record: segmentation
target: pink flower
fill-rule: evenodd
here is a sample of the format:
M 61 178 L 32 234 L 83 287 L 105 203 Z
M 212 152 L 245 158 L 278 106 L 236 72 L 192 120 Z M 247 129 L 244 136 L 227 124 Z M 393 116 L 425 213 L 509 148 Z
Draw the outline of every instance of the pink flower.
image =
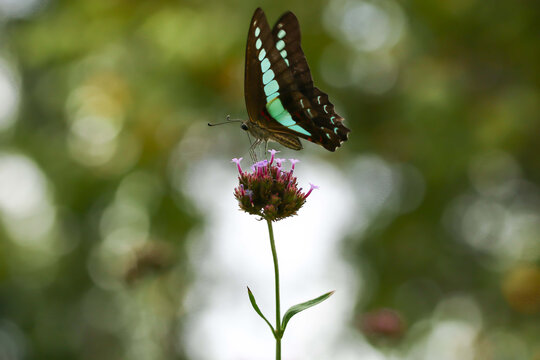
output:
M 273 163 L 275 154 L 279 152 L 279 151 L 272 149 L 267 151 L 270 152 L 271 156 L 270 163 L 271 164 Z
M 297 159 L 292 159 L 292 158 L 288 160 L 291 162 L 292 166 L 291 171 L 294 171 L 295 167 L 295 164 L 301 161 Z
M 282 158 L 275 158 L 276 165 L 279 167 L 281 167 L 283 162 L 286 160 Z
M 305 194 L 305 198 L 307 198 L 311 193 L 314 189 L 319 189 L 319 186 L 317 186 L 313 184 L 310 183 L 310 190 Z
M 240 158 L 234 158 L 233 157 L 232 162 L 236 163 L 238 170 L 241 176 L 243 174 L 240 163 L 241 162 L 243 158 L 242 157 Z

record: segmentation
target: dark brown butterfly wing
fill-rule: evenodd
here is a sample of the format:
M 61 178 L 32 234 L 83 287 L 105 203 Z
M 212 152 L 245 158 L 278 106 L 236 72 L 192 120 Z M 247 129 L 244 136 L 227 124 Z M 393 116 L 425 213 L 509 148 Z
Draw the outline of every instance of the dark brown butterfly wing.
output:
M 257 40 L 261 40 L 265 50 L 273 45 L 273 40 L 267 20 L 262 9 L 257 8 L 252 18 L 247 38 L 245 62 L 245 77 L 244 92 L 247 111 L 250 121 L 259 124 L 259 111 L 265 107 L 265 98 L 263 88 L 261 85 L 262 72 L 258 58 L 261 49 L 256 49 L 256 44 Z
M 347 137 L 348 129 L 342 125 L 342 118 L 334 112 L 333 106 L 328 100 L 328 96 L 314 87 L 308 65 L 300 46 L 300 32 L 297 18 L 290 12 L 283 15 L 271 32 L 263 11 L 259 8 L 254 13 L 249 30 L 246 51 L 245 78 L 245 98 L 250 122 L 261 131 L 271 135 L 269 137 L 295 150 L 301 148 L 296 137 L 301 137 L 320 145 L 333 152 Z

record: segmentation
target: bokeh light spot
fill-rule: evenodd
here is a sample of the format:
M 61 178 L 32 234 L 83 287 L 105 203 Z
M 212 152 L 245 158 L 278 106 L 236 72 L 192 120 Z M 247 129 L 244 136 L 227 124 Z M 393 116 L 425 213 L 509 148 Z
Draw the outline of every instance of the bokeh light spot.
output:
M 401 38 L 404 31 L 405 24 L 405 20 L 403 12 L 400 7 L 395 1 L 389 0 L 368 1 L 356 0 L 334 0 L 329 3 L 329 7 L 325 13 L 325 24 L 330 31 L 335 34 L 337 38 L 345 38 L 357 51 L 372 52 L 390 48 L 394 46 Z
M 30 215 L 37 209 L 43 206 L 46 201 L 46 195 L 47 191 L 45 178 L 41 172 L 31 160 L 23 155 L 0 153 L 0 211 L 11 216 L 24 217 Z
M 0 132 L 9 128 L 16 120 L 16 114 L 19 103 L 19 84 L 14 71 L 1 57 L 0 60 Z
M 15 18 L 22 18 L 26 17 L 30 15 L 45 5 L 45 0 L 0 0 L 0 16 L 4 15 L 3 16 Z

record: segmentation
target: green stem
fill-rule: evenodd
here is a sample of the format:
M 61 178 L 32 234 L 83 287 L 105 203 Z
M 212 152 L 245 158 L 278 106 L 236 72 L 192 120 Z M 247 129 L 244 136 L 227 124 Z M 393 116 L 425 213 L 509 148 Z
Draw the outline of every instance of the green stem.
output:
M 281 360 L 281 341 L 282 335 L 281 328 L 280 301 L 279 278 L 279 270 L 278 261 L 274 238 L 272 224 L 271 220 L 267 220 L 268 227 L 271 247 L 272 251 L 274 265 L 275 279 L 276 308 L 276 325 L 275 329 L 276 347 L 276 360 Z

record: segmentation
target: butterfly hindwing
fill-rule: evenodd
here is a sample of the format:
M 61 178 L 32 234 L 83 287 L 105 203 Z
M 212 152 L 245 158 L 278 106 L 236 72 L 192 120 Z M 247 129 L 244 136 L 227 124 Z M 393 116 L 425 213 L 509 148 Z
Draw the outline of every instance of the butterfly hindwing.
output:
M 303 115 L 309 119 L 305 124 L 313 133 L 320 136 L 314 137 L 311 141 L 319 143 L 331 151 L 341 143 L 347 139 L 350 130 L 344 126 L 342 122 L 344 119 L 334 111 L 334 106 L 329 100 L 328 95 L 313 85 L 311 73 L 305 56 L 301 47 L 301 36 L 299 23 L 295 15 L 291 12 L 287 12 L 281 16 L 276 23 L 272 31 L 276 44 L 276 48 L 287 62 L 295 79 L 298 88 L 305 97 L 300 103 Z M 312 123 L 322 131 L 322 139 L 320 132 L 314 131 L 313 127 L 308 126 Z M 305 101 L 307 97 L 308 102 Z
M 301 36 L 299 24 L 295 15 L 291 12 L 287 12 L 281 16 L 274 26 L 272 31 L 276 44 L 276 48 L 284 59 L 292 72 L 299 90 L 309 96 L 305 91 L 313 88 L 313 81 L 307 61 L 301 47 Z

